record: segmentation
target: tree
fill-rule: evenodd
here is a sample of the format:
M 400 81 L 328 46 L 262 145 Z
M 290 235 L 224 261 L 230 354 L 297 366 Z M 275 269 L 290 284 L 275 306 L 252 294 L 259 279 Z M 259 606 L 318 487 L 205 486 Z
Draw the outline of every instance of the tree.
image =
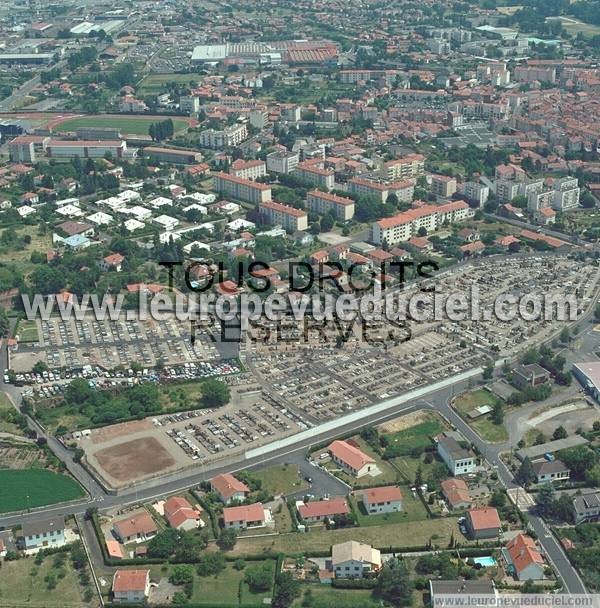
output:
M 500 490 L 493 491 L 490 501 L 490 505 L 496 508 L 503 508 L 506 504 L 506 496 L 504 492 Z
M 552 484 L 549 482 L 543 485 L 540 489 L 537 495 L 537 503 L 543 515 L 547 516 L 551 516 L 554 512 L 555 492 Z
M 290 572 L 284 572 L 278 576 L 276 582 L 276 588 L 272 603 L 273 608 L 289 608 L 293 602 L 300 594 L 300 583 L 294 578 Z
M 499 425 L 503 424 L 504 418 L 504 411 L 502 402 L 500 400 L 496 400 L 493 406 L 491 414 L 491 419 L 494 424 Z
M 48 371 L 48 367 L 46 363 L 43 361 L 37 361 L 33 366 L 31 371 L 37 374 L 41 374 L 46 371 Z
M 264 563 L 262 564 L 253 566 L 246 568 L 244 579 L 245 581 L 253 592 L 262 592 L 270 590 L 273 575 L 272 570 L 268 563 Z
M 219 574 L 226 566 L 226 560 L 224 554 L 221 552 L 206 552 L 201 555 L 198 562 L 197 571 L 200 576 L 210 576 Z
M 6 310 L 0 306 L 0 337 L 3 337 L 7 335 L 10 325 L 10 324 Z
M 412 586 L 409 577 L 408 569 L 402 560 L 395 558 L 387 560 L 383 566 L 377 579 L 375 591 L 378 596 L 396 606 L 400 606 L 409 605 L 411 600 Z
M 223 550 L 232 550 L 235 546 L 237 538 L 237 534 L 235 530 L 231 528 L 224 528 L 221 532 L 219 537 L 217 541 L 218 546 Z
M 554 516 L 559 519 L 568 523 L 573 523 L 575 514 L 572 497 L 566 494 L 562 494 L 554 503 L 553 508 Z
M 494 367 L 493 363 L 489 360 L 484 366 L 482 375 L 483 379 L 487 380 L 492 378 L 493 377 Z
M 536 481 L 536 477 L 537 479 L 531 460 L 527 456 L 523 461 L 515 477 L 518 482 L 525 487 L 527 487 Z
M 569 435 L 564 427 L 565 426 L 559 425 L 555 430 L 553 434 L 553 439 L 555 440 L 564 439 Z
M 215 379 L 210 379 L 203 382 L 201 389 L 202 395 L 200 401 L 200 407 L 204 407 L 209 408 L 222 406 L 228 403 L 230 399 L 230 391 L 228 386 L 224 383 Z
M 174 566 L 169 577 L 169 583 L 176 585 L 184 585 L 193 582 L 194 576 L 194 570 L 192 566 L 187 564 L 179 564 Z
M 561 332 L 559 338 L 562 343 L 565 344 L 569 343 L 570 339 L 570 333 L 568 327 L 564 327 Z
M 574 477 L 581 479 L 598 463 L 598 454 L 594 451 L 590 449 L 585 445 L 581 445 L 562 450 L 557 454 L 560 459 L 571 471 Z
M 180 533 L 176 530 L 169 528 L 160 532 L 153 537 L 148 544 L 148 557 L 165 558 L 170 557 L 175 551 L 175 549 L 180 539 Z

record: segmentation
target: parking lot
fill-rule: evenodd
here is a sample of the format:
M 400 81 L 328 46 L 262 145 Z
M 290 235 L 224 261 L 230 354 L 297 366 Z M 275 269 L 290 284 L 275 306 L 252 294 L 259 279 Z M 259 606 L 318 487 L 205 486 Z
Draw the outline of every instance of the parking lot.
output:
M 218 350 L 208 334 L 197 330 L 194 345 L 191 341 L 190 324 L 173 318 L 161 321 L 153 320 L 97 320 L 92 317 L 81 320 L 72 319 L 64 320 L 57 316 L 48 320 L 36 320 L 39 342 L 20 343 L 18 350 L 11 356 L 11 365 L 15 372 L 28 372 L 36 361 L 43 361 L 50 369 L 80 367 L 86 364 L 111 369 L 119 367 L 129 368 L 134 361 L 144 367 L 199 361 L 210 361 L 219 358 Z

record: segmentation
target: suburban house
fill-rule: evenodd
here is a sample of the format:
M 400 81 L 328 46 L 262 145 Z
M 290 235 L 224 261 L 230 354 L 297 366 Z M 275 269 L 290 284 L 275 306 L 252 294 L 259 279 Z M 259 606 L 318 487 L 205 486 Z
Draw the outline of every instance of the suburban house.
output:
M 130 517 L 113 523 L 113 532 L 116 538 L 125 543 L 136 541 L 143 541 L 153 537 L 157 533 L 158 529 L 150 514 L 146 512 L 141 512 Z
M 452 437 L 444 436 L 437 439 L 437 450 L 438 454 L 448 467 L 453 476 L 472 473 L 475 469 L 475 460 L 472 454 L 466 449 L 460 446 L 458 442 Z
M 550 372 L 538 364 L 530 364 L 528 365 L 518 365 L 513 369 L 512 382 L 517 388 L 523 389 L 527 387 L 534 387 L 547 382 L 550 377 Z
M 105 257 L 100 264 L 101 269 L 106 272 L 107 271 L 113 270 L 117 272 L 121 272 L 123 263 L 125 259 L 124 256 L 119 253 L 114 253 Z
M 261 502 L 249 505 L 226 507 L 223 510 L 224 527 L 229 528 L 242 529 L 265 526 L 266 521 L 265 510 Z
M 22 534 L 24 541 L 24 550 L 50 547 L 59 547 L 65 545 L 65 538 L 64 533 L 65 529 L 64 518 L 62 515 L 35 522 L 27 523 L 22 524 Z
M 570 470 L 563 462 L 557 459 L 550 461 L 546 459 L 532 462 L 533 469 L 535 473 L 537 483 L 543 483 L 566 480 L 570 478 Z
M 190 530 L 198 528 L 202 524 L 202 520 L 200 519 L 201 511 L 193 508 L 186 498 L 177 496 L 173 496 L 166 500 L 163 506 L 164 515 L 168 522 L 170 527 L 180 530 Z
M 586 521 L 591 522 L 600 520 L 600 490 L 588 493 L 573 497 L 573 503 L 575 514 L 575 523 L 578 524 Z
M 395 486 L 380 487 L 370 488 L 362 492 L 362 502 L 367 514 L 384 513 L 398 512 L 402 510 L 402 494 L 400 488 Z
M 311 501 L 300 505 L 298 511 L 303 521 L 309 523 L 323 521 L 334 517 L 337 515 L 346 515 L 350 513 L 348 505 L 344 497 L 336 497 L 328 500 Z
M 221 501 L 226 504 L 229 504 L 234 501 L 243 501 L 250 492 L 250 488 L 245 484 L 234 477 L 232 474 L 227 473 L 219 475 L 211 480 L 211 490 L 216 493 L 217 493 Z
M 149 597 L 150 583 L 150 570 L 131 570 L 117 569 L 114 574 L 112 588 L 114 603 L 137 603 L 145 601 Z
M 106 548 L 108 556 L 112 559 L 123 559 L 124 555 L 123 550 L 121 545 L 117 540 L 110 539 L 105 540 Z
M 449 478 L 441 482 L 441 489 L 444 496 L 450 509 L 467 509 L 471 507 L 473 502 L 469 489 L 465 481 L 459 478 Z
M 455 580 L 430 580 L 430 601 L 433 606 L 437 605 L 444 599 L 439 596 L 456 595 L 464 595 L 466 599 L 470 596 L 475 596 L 496 595 L 496 589 L 493 580 L 489 579 L 476 579 L 472 580 L 460 579 Z
M 356 477 L 360 477 L 368 473 L 374 468 L 375 460 L 370 456 L 366 454 L 358 448 L 345 441 L 337 440 L 330 444 L 327 451 L 330 453 L 332 460 L 348 473 Z
M 513 571 L 514 575 L 519 581 L 532 580 L 539 580 L 544 578 L 544 561 L 542 556 L 537 549 L 535 542 L 531 537 L 523 534 L 517 534 L 508 544 L 503 552 L 508 565 L 509 569 Z
M 366 575 L 378 572 L 382 564 L 380 551 L 366 544 L 351 540 L 346 542 L 333 545 L 332 552 L 331 566 L 336 578 L 362 578 Z
M 470 509 L 466 516 L 466 526 L 470 536 L 474 539 L 480 539 L 497 538 L 501 530 L 501 522 L 497 510 L 492 507 Z

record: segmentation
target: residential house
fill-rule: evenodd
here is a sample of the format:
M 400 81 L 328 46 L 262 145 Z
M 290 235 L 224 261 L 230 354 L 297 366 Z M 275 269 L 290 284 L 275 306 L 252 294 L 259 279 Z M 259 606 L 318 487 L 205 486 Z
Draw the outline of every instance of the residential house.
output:
M 600 518 L 600 490 L 588 493 L 574 496 L 573 500 L 573 504 L 575 515 L 575 523 L 589 522 L 598 521 Z
M 454 476 L 472 473 L 475 469 L 475 460 L 472 454 L 466 449 L 460 446 L 453 437 L 445 436 L 438 439 L 437 446 L 437 451 L 439 455 L 446 464 L 451 472 Z
M 65 528 L 64 518 L 60 516 L 22 524 L 22 533 L 25 550 L 52 547 L 59 547 L 65 545 L 65 538 L 64 534 Z
M 349 514 L 350 512 L 347 502 L 344 497 L 335 497 L 328 500 L 311 501 L 300 505 L 298 511 L 303 521 L 307 523 L 314 523 L 328 519 L 332 519 L 336 516 L 344 516 Z
M 123 263 L 125 259 L 123 255 L 119 253 L 114 253 L 105 257 L 100 264 L 101 269 L 106 272 L 107 271 L 113 270 L 117 272 L 121 272 Z
M 518 365 L 513 369 L 512 382 L 517 388 L 523 389 L 527 387 L 535 387 L 548 381 L 550 377 L 550 372 L 538 364 L 534 363 L 535 364 L 523 365 Z
M 484 539 L 497 538 L 501 530 L 501 522 L 497 510 L 492 507 L 470 509 L 467 513 L 466 518 L 466 526 L 470 536 L 474 539 Z
M 507 545 L 503 553 L 509 567 L 514 573 L 515 577 L 520 581 L 533 580 L 540 580 L 544 578 L 544 560 L 537 548 L 534 540 L 529 536 L 522 534 L 517 534 Z
M 223 508 L 223 516 L 224 526 L 227 528 L 242 529 L 260 527 L 264 526 L 266 522 L 265 510 L 261 502 L 255 504 L 230 507 Z
M 568 480 L 570 477 L 570 470 L 561 460 L 555 459 L 550 461 L 545 459 L 532 462 L 533 469 L 535 473 L 537 483 L 544 483 Z
M 245 484 L 227 472 L 226 474 L 221 474 L 211 480 L 211 490 L 216 493 L 217 493 L 221 501 L 227 505 L 235 501 L 243 501 L 250 492 L 250 488 Z
M 140 570 L 131 570 L 117 569 L 114 574 L 112 588 L 114 603 L 136 603 L 143 602 L 149 597 L 150 583 L 150 569 Z
M 345 441 L 337 440 L 329 445 L 328 450 L 332 459 L 336 464 L 340 465 L 345 472 L 356 477 L 360 477 L 370 472 L 375 466 L 375 460 L 357 447 Z
M 466 509 L 471 507 L 473 502 L 469 489 L 465 481 L 459 478 L 452 477 L 442 481 L 440 485 L 444 496 L 450 509 Z
M 201 511 L 193 508 L 186 498 L 178 496 L 172 496 L 166 500 L 163 506 L 164 515 L 168 522 L 170 527 L 179 530 L 192 530 L 198 528 L 201 524 Z
M 332 550 L 331 566 L 336 578 L 362 578 L 371 574 L 375 574 L 380 570 L 382 563 L 380 551 L 368 545 L 355 541 L 351 540 L 346 542 L 333 545 Z
M 124 543 L 144 541 L 154 536 L 158 532 L 158 528 L 149 513 L 142 512 L 125 519 L 119 520 L 113 523 L 113 532 L 116 538 Z
M 384 513 L 389 513 L 402 511 L 402 501 L 403 497 L 400 488 L 395 486 L 380 487 L 370 488 L 362 492 L 362 502 L 367 514 Z

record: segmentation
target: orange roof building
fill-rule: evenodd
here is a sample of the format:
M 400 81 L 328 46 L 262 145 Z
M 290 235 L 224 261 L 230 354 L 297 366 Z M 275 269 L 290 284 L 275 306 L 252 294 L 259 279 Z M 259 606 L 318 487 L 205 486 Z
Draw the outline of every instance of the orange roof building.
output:
M 347 502 L 343 497 L 336 497 L 328 500 L 313 501 L 300 505 L 298 511 L 302 519 L 307 522 L 313 522 L 322 521 L 326 519 L 332 518 L 337 515 L 347 515 L 350 511 Z
M 125 543 L 137 540 L 145 540 L 155 535 L 158 530 L 154 521 L 148 512 L 143 512 L 113 523 L 113 531 L 119 540 Z
M 150 570 L 129 570 L 119 569 L 114 572 L 112 589 L 115 602 L 140 602 L 145 600 L 149 596 L 150 580 Z
M 472 509 L 467 512 L 466 521 L 467 528 L 471 536 L 476 539 L 491 538 L 497 538 L 501 529 L 501 522 L 497 510 L 491 507 L 480 508 Z
M 509 542 L 506 548 L 507 559 L 514 570 L 514 574 L 520 581 L 529 580 L 539 580 L 544 578 L 544 560 L 537 548 L 534 540 L 530 537 L 523 534 L 519 534 Z
M 249 527 L 260 527 L 266 524 L 265 510 L 261 502 L 255 504 L 230 507 L 223 508 L 223 520 L 226 528 L 245 529 Z
M 370 456 L 362 451 L 358 448 L 345 441 L 337 440 L 330 444 L 328 449 L 333 461 L 341 466 L 348 473 L 356 477 L 360 477 L 371 471 L 375 465 L 375 460 Z
M 473 501 L 467 485 L 465 481 L 459 478 L 452 477 L 441 482 L 441 489 L 451 509 L 461 509 L 471 507 Z
M 402 511 L 402 501 L 403 497 L 399 486 L 385 486 L 381 487 L 370 488 L 362 492 L 362 501 L 366 511 L 369 514 L 397 512 Z
M 211 480 L 211 490 L 219 495 L 219 499 L 226 504 L 229 504 L 233 501 L 238 500 L 243 501 L 251 489 L 247 485 L 240 481 L 231 474 L 227 473 L 216 476 L 216 477 Z
M 192 507 L 188 500 L 183 497 L 177 496 L 173 496 L 166 500 L 163 507 L 165 517 L 171 527 L 180 530 L 189 530 L 197 528 L 201 521 L 201 511 Z

